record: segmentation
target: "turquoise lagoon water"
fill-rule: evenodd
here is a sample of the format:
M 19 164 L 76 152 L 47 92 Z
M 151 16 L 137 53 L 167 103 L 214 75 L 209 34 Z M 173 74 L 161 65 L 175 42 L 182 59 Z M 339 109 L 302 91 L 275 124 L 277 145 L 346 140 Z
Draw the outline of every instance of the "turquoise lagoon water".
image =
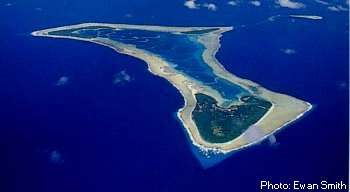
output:
M 246 90 L 224 79 L 218 77 L 214 74 L 212 69 L 205 62 L 202 57 L 205 48 L 203 44 L 198 41 L 200 34 L 177 34 L 170 32 L 151 31 L 134 29 L 128 29 L 116 30 L 112 28 L 104 27 L 99 28 L 93 27 L 88 27 L 84 28 L 80 28 L 74 31 L 69 31 L 76 36 L 90 38 L 97 38 L 95 37 L 106 38 L 121 43 L 135 46 L 139 49 L 147 51 L 160 57 L 170 63 L 172 68 L 189 77 L 197 80 L 207 85 L 220 92 L 223 98 L 236 101 L 238 99 L 237 95 L 242 94 L 246 95 L 249 94 Z
M 219 10 L 211 11 L 204 8 L 190 10 L 183 6 L 183 1 L 139 0 L 135 1 L 113 0 L 102 1 L 88 0 L 83 2 L 74 0 L 30 1 L 13 1 L 4 2 L 0 8 L 1 21 L 0 84 L 0 134 L 1 162 L 0 166 L 2 182 L 0 191 L 13 192 L 21 191 L 66 192 L 134 191 L 169 192 L 182 191 L 186 192 L 223 191 L 251 192 L 260 190 L 260 180 L 269 180 L 274 183 L 292 183 L 297 180 L 303 183 L 349 181 L 349 107 L 349 62 L 349 17 L 346 11 L 333 12 L 315 1 L 297 0 L 307 6 L 298 10 L 276 7 L 275 1 L 261 1 L 261 7 L 256 7 L 243 1 L 237 6 L 227 5 L 227 1 L 214 1 Z M 32 37 L 30 31 L 85 22 L 119 23 L 168 26 L 234 26 L 235 30 L 225 33 L 221 40 L 222 45 L 216 56 L 228 71 L 240 77 L 251 80 L 271 90 L 293 96 L 318 105 L 316 109 L 301 121 L 278 133 L 276 146 L 265 143 L 243 150 L 213 167 L 204 170 L 192 153 L 180 124 L 172 116 L 184 103 L 180 93 L 166 81 L 149 73 L 144 62 L 138 59 L 117 53 L 99 45 L 70 40 Z M 284 15 L 288 14 L 316 14 L 325 18 L 319 21 L 300 19 L 280 18 L 257 25 L 241 28 L 237 26 L 261 22 L 274 15 Z M 124 70 L 133 77 L 133 81 L 122 86 L 115 86 L 112 82 L 115 73 Z M 64 86 L 54 86 L 60 76 L 69 76 L 69 83 Z M 61 154 L 61 161 L 51 161 L 51 154 Z M 280 49 L 294 49 L 296 54 L 286 55 Z M 332 1 L 336 5 L 342 1 Z M 129 13 L 133 17 L 123 17 Z M 206 2 L 197 0 L 198 4 Z

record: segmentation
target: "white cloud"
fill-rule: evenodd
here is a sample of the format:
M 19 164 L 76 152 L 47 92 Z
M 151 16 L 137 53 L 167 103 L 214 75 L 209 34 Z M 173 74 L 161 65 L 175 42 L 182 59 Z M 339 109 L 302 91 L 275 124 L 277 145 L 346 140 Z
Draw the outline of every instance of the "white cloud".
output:
M 333 11 L 337 12 L 344 11 L 349 11 L 349 10 L 346 6 L 344 7 L 341 5 L 337 5 L 321 0 L 316 0 L 314 1 L 323 5 L 328 6 L 327 9 Z M 349 0 L 346 0 L 345 3 L 348 7 L 349 5 Z
M 250 142 L 255 142 L 259 141 L 264 138 L 265 135 L 264 134 L 263 129 L 259 126 L 255 125 L 251 125 L 240 137 L 246 141 L 252 143 Z
M 187 0 L 189 1 L 185 1 L 184 6 L 185 6 L 190 9 L 198 9 L 199 8 L 199 4 L 196 4 L 195 0 Z
M 327 7 L 328 10 L 335 11 L 341 11 L 335 6 L 331 6 Z
M 347 90 L 348 86 L 347 82 L 345 81 L 336 81 L 335 83 L 338 89 L 343 90 Z
M 336 5 L 334 6 L 330 6 L 326 9 L 333 11 L 339 12 L 340 11 L 350 11 L 348 9 L 340 5 Z
M 261 2 L 256 0 L 252 1 L 249 2 L 249 3 L 255 6 L 259 7 L 261 4 Z
M 215 4 L 209 3 L 205 3 L 201 6 L 208 8 L 209 10 L 216 11 L 217 10 L 217 6 Z
M 59 78 L 55 85 L 57 86 L 61 86 L 65 85 L 69 82 L 69 78 L 67 76 L 63 76 Z
M 239 5 L 238 4 L 238 2 L 234 1 L 230 1 L 226 4 L 233 6 Z
M 305 6 L 305 4 L 297 2 L 294 2 L 290 0 L 277 0 L 276 3 L 282 7 L 293 9 L 297 9 L 304 8 Z
M 316 0 L 314 1 L 323 5 L 330 5 L 328 2 L 320 0 Z
M 273 146 L 278 146 L 279 144 L 277 141 L 276 137 L 274 136 L 276 135 L 271 134 L 273 135 L 268 136 L 267 139 L 268 140 L 270 145 Z
M 297 53 L 294 49 L 290 49 L 288 48 L 286 49 L 280 49 L 280 51 L 281 51 L 285 54 L 289 55 Z
M 129 14 L 125 14 L 124 17 L 127 18 L 132 18 L 134 16 L 132 14 L 128 13 Z
M 121 70 L 123 71 L 118 72 L 114 75 L 113 84 L 118 85 L 124 85 L 125 82 L 129 82 L 135 79 L 129 75 L 125 70 Z
M 14 5 L 16 3 L 6 3 L 5 6 L 9 7 L 10 6 Z
M 316 0 L 314 1 L 323 5 L 327 6 L 327 9 L 333 11 L 337 12 L 344 11 L 349 11 L 349 9 L 345 6 L 344 8 L 342 5 L 338 5 L 331 3 L 321 0 Z M 345 3 L 348 7 L 349 5 L 349 0 L 345 0 Z
M 56 151 L 52 151 L 48 154 L 49 156 L 49 163 L 51 164 L 58 165 L 63 164 L 65 160 L 62 158 L 62 154 L 60 152 Z

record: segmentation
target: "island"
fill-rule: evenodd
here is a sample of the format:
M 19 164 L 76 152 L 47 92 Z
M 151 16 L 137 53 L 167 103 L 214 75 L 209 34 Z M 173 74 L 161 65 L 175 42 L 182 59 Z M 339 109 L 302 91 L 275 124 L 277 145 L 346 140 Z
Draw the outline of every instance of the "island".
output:
M 315 20 L 320 20 L 323 18 L 321 16 L 313 15 L 289 15 L 289 17 L 294 18 L 301 18 Z
M 185 101 L 184 106 L 178 110 L 177 115 L 188 135 L 192 143 L 204 153 L 225 154 L 236 151 L 260 142 L 301 117 L 312 108 L 311 104 L 291 96 L 270 91 L 260 85 L 249 80 L 238 77 L 226 70 L 223 65 L 214 57 L 220 47 L 220 38 L 224 33 L 233 29 L 233 27 L 174 27 L 116 24 L 94 23 L 85 23 L 83 24 L 73 25 L 42 30 L 33 32 L 32 36 L 39 36 L 71 39 L 91 42 L 112 48 L 117 52 L 141 59 L 147 63 L 150 72 L 167 80 L 180 91 Z

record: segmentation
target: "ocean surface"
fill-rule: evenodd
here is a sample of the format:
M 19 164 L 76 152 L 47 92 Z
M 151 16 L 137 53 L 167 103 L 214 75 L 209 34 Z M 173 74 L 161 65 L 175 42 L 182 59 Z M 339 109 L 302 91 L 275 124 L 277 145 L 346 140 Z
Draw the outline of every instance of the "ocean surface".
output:
M 275 2 L 263 3 L 258 7 L 243 2 L 237 6 L 229 6 L 226 1 L 215 2 L 218 8 L 215 12 L 202 7 L 198 9 L 186 9 L 183 1 L 133 0 L 98 1 L 94 0 L 80 1 L 76 0 L 28 1 L 1 1 L 0 8 L 1 35 L 0 48 L 0 191 L 8 192 L 17 191 L 189 191 L 259 191 L 261 179 L 276 183 L 293 183 L 296 179 L 303 183 L 319 183 L 323 180 L 332 183 L 349 180 L 349 91 L 349 29 L 348 11 L 332 11 L 323 5 L 315 2 L 305 1 L 306 7 L 301 9 L 276 8 Z M 174 114 L 184 105 L 184 100 L 178 91 L 164 79 L 150 74 L 144 61 L 117 53 L 109 48 L 90 43 L 64 39 L 56 39 L 30 36 L 31 31 L 85 22 L 94 22 L 180 26 L 233 26 L 237 28 L 221 37 L 221 48 L 215 57 L 233 74 L 253 81 L 273 91 L 287 94 L 312 103 L 316 107 L 308 115 L 277 134 L 275 143 L 265 142 L 234 154 L 211 168 L 203 168 L 197 159 L 185 131 Z M 273 15 L 308 14 L 323 16 L 323 20 L 294 19 L 286 17 L 274 17 L 273 21 L 269 20 Z M 346 6 L 341 0 L 330 3 Z

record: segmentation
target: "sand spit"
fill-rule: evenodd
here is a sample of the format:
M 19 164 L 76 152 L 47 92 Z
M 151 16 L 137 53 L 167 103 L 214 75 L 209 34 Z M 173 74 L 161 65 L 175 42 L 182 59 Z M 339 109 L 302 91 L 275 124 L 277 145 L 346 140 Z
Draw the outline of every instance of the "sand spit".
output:
M 315 20 L 319 20 L 324 19 L 320 16 L 312 15 L 289 15 L 289 17 L 296 18 L 301 18 Z

